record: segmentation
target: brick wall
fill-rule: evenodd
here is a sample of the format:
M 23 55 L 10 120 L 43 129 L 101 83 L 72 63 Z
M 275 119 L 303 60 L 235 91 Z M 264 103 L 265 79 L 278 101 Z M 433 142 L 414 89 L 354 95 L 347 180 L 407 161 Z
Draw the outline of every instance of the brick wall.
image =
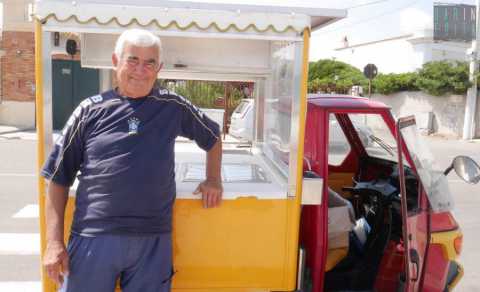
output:
M 6 54 L 1 58 L 2 90 L 2 100 L 19 101 L 35 101 L 35 63 L 34 40 L 34 32 L 29 32 L 3 31 L 2 48 Z
M 66 54 L 52 54 L 52 60 L 71 60 L 80 61 L 80 54 L 78 52 L 72 57 L 72 56 L 65 53 Z
M 1 46 L 6 54 L 1 58 L 2 70 L 2 99 L 12 101 L 35 101 L 35 69 L 34 32 L 4 31 Z M 64 54 L 53 54 L 52 59 L 72 60 L 71 56 Z M 80 55 L 78 52 L 73 59 L 80 60 Z

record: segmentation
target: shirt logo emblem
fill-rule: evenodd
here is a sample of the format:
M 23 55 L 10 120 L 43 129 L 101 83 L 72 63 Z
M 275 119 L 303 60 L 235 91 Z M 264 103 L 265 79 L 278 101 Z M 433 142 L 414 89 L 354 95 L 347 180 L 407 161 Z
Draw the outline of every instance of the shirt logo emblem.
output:
M 103 99 L 104 98 L 100 95 L 96 95 L 96 96 L 91 97 L 91 99 L 94 103 L 98 103 L 102 101 Z
M 128 134 L 130 135 L 134 135 L 138 134 L 138 130 L 140 122 L 140 120 L 134 117 L 128 119 L 128 123 L 129 129 Z

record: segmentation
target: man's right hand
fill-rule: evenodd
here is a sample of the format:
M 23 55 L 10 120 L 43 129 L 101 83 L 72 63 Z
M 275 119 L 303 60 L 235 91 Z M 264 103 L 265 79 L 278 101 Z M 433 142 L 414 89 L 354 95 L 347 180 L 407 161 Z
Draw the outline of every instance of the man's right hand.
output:
M 69 258 L 64 242 L 51 242 L 47 244 L 47 247 L 43 259 L 43 266 L 44 266 L 48 276 L 51 279 L 58 285 L 62 284 L 64 280 L 64 276 L 68 275 L 69 271 Z

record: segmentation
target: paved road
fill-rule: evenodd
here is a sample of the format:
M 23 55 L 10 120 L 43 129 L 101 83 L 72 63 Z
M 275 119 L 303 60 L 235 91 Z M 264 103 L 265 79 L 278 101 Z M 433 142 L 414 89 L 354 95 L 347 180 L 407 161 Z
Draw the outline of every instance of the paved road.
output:
M 36 161 L 36 143 L 33 133 L 21 134 L 12 133 L 8 135 L 0 135 L 0 282 L 0 291 L 17 292 L 35 292 L 40 291 L 40 273 L 37 196 L 35 171 Z M 455 215 L 461 225 L 464 232 L 464 249 L 461 259 L 465 268 L 465 277 L 455 291 L 480 291 L 480 250 L 479 246 L 480 234 L 477 229 L 480 225 L 480 216 L 477 215 L 480 209 L 480 185 L 473 186 L 465 184 L 453 172 L 449 177 L 450 187 L 455 196 L 456 204 Z M 442 138 L 428 137 L 427 141 L 438 160 L 438 166 L 443 169 L 447 167 L 453 158 L 458 154 L 469 155 L 480 163 L 480 142 L 475 143 L 453 140 L 446 140 Z
M 463 251 L 460 260 L 464 266 L 465 270 L 465 275 L 463 279 L 457 287 L 456 291 L 480 291 L 480 283 L 478 280 L 480 277 L 480 229 L 480 216 L 478 216 L 480 209 L 480 184 L 474 185 L 470 185 L 460 180 L 453 171 L 448 177 L 451 191 L 455 198 L 455 210 L 454 214 L 462 229 L 464 234 L 464 242 Z M 453 140 L 447 140 L 436 138 L 428 138 L 427 140 L 431 149 L 438 161 L 439 166 L 443 169 L 447 168 L 453 158 L 457 155 L 467 155 L 471 157 L 478 163 L 480 163 L 480 141 L 473 142 L 469 142 Z
M 36 178 L 35 174 L 36 156 L 36 141 L 32 140 L 0 138 L 0 268 L 0 291 L 17 292 L 33 292 L 40 291 L 40 281 L 39 235 Z

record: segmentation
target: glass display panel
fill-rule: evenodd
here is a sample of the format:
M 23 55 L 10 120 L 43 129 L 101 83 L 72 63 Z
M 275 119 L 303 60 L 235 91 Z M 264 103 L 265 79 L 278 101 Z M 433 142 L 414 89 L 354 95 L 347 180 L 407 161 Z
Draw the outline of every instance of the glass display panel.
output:
M 295 42 L 272 42 L 272 52 L 271 65 L 272 69 L 271 90 L 271 94 L 266 97 L 264 113 L 264 152 L 269 159 L 286 175 L 288 175 L 288 168 L 290 153 L 290 140 L 292 128 L 292 103 L 296 93 L 294 92 L 295 70 Z

